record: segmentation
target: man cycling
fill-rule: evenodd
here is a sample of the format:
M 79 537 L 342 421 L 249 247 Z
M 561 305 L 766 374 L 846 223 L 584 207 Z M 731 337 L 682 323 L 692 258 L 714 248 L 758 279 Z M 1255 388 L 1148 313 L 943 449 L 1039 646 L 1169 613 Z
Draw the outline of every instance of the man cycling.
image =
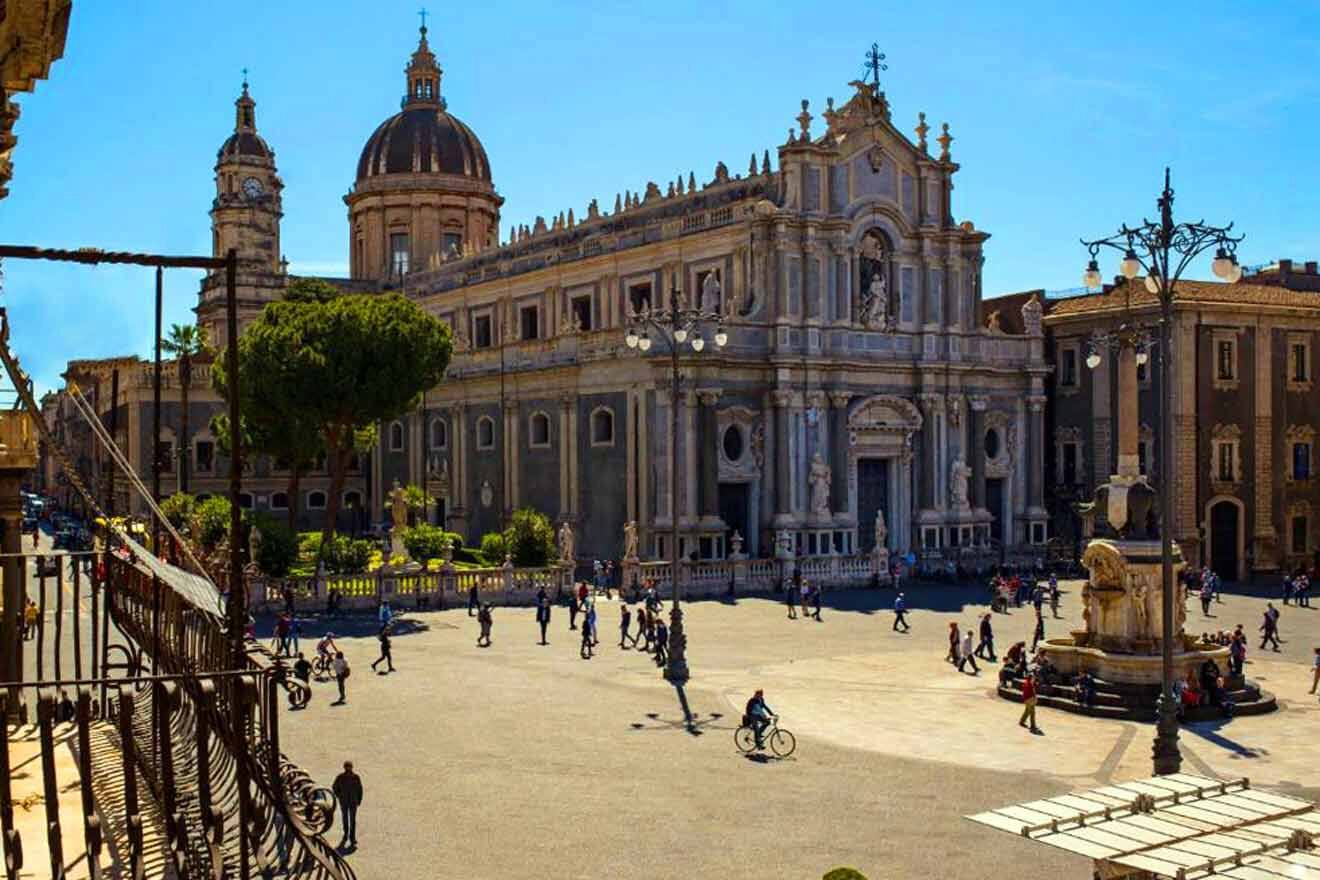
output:
M 776 717 L 765 702 L 763 690 L 758 689 L 746 705 L 745 712 L 746 722 L 752 729 L 755 737 L 757 750 L 764 750 L 763 732 L 769 725 L 772 718 Z
M 338 651 L 337 646 L 334 641 L 335 635 L 333 632 L 327 632 L 317 643 L 316 648 L 318 657 L 328 660 L 332 660 Z

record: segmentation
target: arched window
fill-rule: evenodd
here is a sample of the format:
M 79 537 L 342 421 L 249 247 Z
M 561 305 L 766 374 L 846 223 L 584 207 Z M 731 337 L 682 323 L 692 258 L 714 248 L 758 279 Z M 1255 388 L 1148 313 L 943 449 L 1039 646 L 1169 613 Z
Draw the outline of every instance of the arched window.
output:
M 448 434 L 446 422 L 443 419 L 437 418 L 431 422 L 431 444 L 432 448 L 442 450 L 447 449 L 448 443 Z
M 534 448 L 549 448 L 551 444 L 550 436 L 551 425 L 549 416 L 543 412 L 537 412 L 532 414 L 529 427 L 529 447 Z
M 401 422 L 397 421 L 391 423 L 389 430 L 389 447 L 391 452 L 400 452 L 404 450 L 404 428 Z
M 614 442 L 614 415 L 612 410 L 602 406 L 592 412 L 590 421 L 591 429 L 591 446 L 612 446 Z
M 326 492 L 319 490 L 314 490 L 307 493 L 307 508 L 310 510 L 323 510 L 326 506 Z
M 350 509 L 361 507 L 361 496 L 359 492 L 355 490 L 348 490 L 343 495 L 343 506 Z
M 476 440 L 478 450 L 490 450 L 494 448 L 494 421 L 489 417 L 483 416 L 478 419 L 476 426 Z
M 250 493 L 244 492 L 239 493 L 239 504 L 240 508 L 248 510 L 252 509 L 253 505 L 253 497 Z
M 288 510 L 288 495 L 284 492 L 275 492 L 271 494 L 270 503 L 271 510 Z

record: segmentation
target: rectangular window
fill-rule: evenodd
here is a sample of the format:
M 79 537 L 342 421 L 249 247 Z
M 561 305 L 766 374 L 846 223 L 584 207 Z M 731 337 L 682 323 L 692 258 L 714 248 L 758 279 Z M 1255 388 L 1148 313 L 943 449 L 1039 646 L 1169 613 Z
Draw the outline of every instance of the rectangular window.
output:
M 1309 381 L 1308 356 L 1308 346 L 1304 343 L 1293 343 L 1292 348 L 1292 378 L 1294 382 L 1303 383 Z
M 525 341 L 539 339 L 539 310 L 535 305 L 522 307 L 519 313 L 521 339 Z
M 1066 348 L 1061 351 L 1060 378 L 1059 382 L 1062 387 L 1076 387 L 1078 383 L 1078 351 L 1074 348 Z
M 1293 443 L 1292 452 L 1292 475 L 1294 480 L 1304 480 L 1309 479 L 1311 456 L 1311 444 L 1307 442 Z
M 588 295 L 573 298 L 571 302 L 572 313 L 575 317 L 580 330 L 585 332 L 592 330 L 592 304 L 591 297 Z
M 161 473 L 174 473 L 174 444 L 169 441 L 162 441 L 160 445 L 160 467 Z
M 197 473 L 211 473 L 214 469 L 214 443 L 211 441 L 197 441 L 195 445 L 195 454 L 196 458 L 195 469 Z
M 1290 526 L 1291 538 L 1291 552 L 1295 554 L 1302 554 L 1308 552 L 1308 540 L 1309 522 L 1306 516 L 1293 516 Z
M 476 348 L 486 348 L 491 347 L 493 343 L 492 324 L 492 319 L 490 315 L 482 315 L 473 318 L 473 346 Z
M 652 300 L 652 285 L 648 283 L 632 285 L 629 289 L 629 298 L 630 312 L 637 313 L 650 309 Z
M 1217 465 L 1218 479 L 1223 482 L 1233 482 L 1235 478 L 1234 456 L 1235 450 L 1235 444 L 1229 443 L 1221 443 L 1218 448 L 1218 460 Z
M 1068 442 L 1063 444 L 1062 450 L 1063 454 L 1063 476 L 1065 484 L 1072 484 L 1078 482 L 1077 476 L 1078 464 L 1078 445 L 1073 442 Z
M 462 235 L 458 233 L 445 232 L 442 238 L 442 254 L 444 258 L 449 259 L 462 255 Z
M 391 276 L 398 278 L 404 277 L 409 272 L 409 236 L 405 233 L 391 233 L 390 238 L 391 262 Z
M 1220 340 L 1217 344 L 1217 377 L 1222 380 L 1231 380 L 1235 378 L 1234 342 L 1227 340 Z

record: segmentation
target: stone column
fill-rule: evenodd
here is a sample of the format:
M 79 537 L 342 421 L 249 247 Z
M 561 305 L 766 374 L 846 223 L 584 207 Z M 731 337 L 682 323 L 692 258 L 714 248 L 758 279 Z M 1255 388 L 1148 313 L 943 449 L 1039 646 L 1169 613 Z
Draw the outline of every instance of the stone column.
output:
M 923 394 L 919 397 L 924 419 L 922 430 L 922 475 L 920 491 L 920 505 L 923 510 L 932 510 L 936 507 L 937 451 L 938 416 L 941 409 L 941 398 L 935 394 Z
M 1028 500 L 1028 513 L 1043 515 L 1044 420 L 1043 413 L 1045 399 L 1044 395 L 1033 395 L 1027 398 L 1029 443 L 1029 460 L 1027 478 Z
M 790 407 L 794 394 L 787 390 L 775 390 L 770 392 L 770 398 L 774 411 L 775 505 L 775 520 L 780 521 L 792 519 L 790 443 L 791 426 Z
M 1139 429 L 1136 350 L 1133 345 L 1125 343 L 1120 345 L 1118 355 L 1118 437 L 1117 476 L 1134 479 L 1139 475 L 1138 439 Z
M 682 508 L 682 518 L 695 522 L 699 515 L 699 500 L 697 496 L 698 484 L 698 466 L 697 411 L 699 400 L 697 392 L 689 391 L 684 394 L 683 435 L 684 493 Z
M 848 452 L 849 448 L 848 413 L 848 404 L 852 394 L 846 391 L 833 391 L 829 393 L 831 420 L 830 430 L 831 452 L 830 456 L 831 472 L 831 507 L 837 513 L 853 513 L 849 489 L 849 471 Z
M 985 472 L 986 454 L 984 447 L 986 431 L 986 413 L 988 406 L 988 398 L 980 396 L 969 397 L 969 404 L 971 411 L 971 435 L 967 451 L 972 474 L 972 506 L 975 511 L 984 511 L 986 507 L 986 476 Z M 1001 443 L 1007 442 L 1007 438 L 1000 438 Z
M 718 466 L 719 442 L 718 430 L 717 403 L 721 394 L 720 389 L 700 389 L 697 394 L 701 409 L 700 416 L 699 448 L 700 466 L 700 513 L 703 521 L 716 521 L 719 517 L 718 484 L 719 470 Z

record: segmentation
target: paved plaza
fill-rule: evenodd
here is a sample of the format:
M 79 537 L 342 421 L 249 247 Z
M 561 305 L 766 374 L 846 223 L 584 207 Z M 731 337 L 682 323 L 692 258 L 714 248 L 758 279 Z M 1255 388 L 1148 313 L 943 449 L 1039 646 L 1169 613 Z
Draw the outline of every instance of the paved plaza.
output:
M 344 759 L 353 760 L 366 786 L 355 865 L 362 877 L 388 877 L 428 863 L 435 877 L 818 877 L 833 865 L 851 864 L 874 878 L 917 876 L 938 862 L 942 875 L 1085 877 L 1088 863 L 971 825 L 961 816 L 1004 804 L 1149 775 L 1152 725 L 1098 720 L 1042 709 L 1038 737 L 1017 726 L 1018 706 L 993 697 L 996 664 L 983 664 L 980 676 L 960 674 L 943 660 L 948 620 L 973 628 L 987 594 L 981 587 L 930 585 L 907 589 L 913 631 L 907 635 L 892 632 L 892 590 L 829 595 L 821 621 L 787 620 L 783 606 L 765 599 L 694 603 L 688 615 L 692 679 L 684 694 L 698 721 L 695 734 L 684 730 L 678 697 L 643 652 L 617 649 L 618 602 L 600 601 L 601 644 L 594 660 L 579 660 L 579 633 L 568 631 L 568 611 L 556 607 L 549 647 L 538 646 L 532 609 L 496 608 L 492 648 L 476 648 L 477 625 L 463 609 L 405 615 L 394 644 L 397 673 L 378 676 L 369 668 L 377 649 L 369 619 L 331 622 L 353 666 L 347 706 L 330 706 L 335 686 L 320 682 L 309 709 L 285 715 L 285 751 L 328 784 Z M 1282 616 L 1284 651 L 1265 655 L 1252 643 L 1247 674 L 1279 697 L 1279 713 L 1184 729 L 1181 742 L 1188 772 L 1237 777 L 1301 796 L 1320 797 L 1311 741 L 1320 706 L 1310 695 L 1310 652 L 1320 641 L 1320 609 L 1289 609 Z M 799 742 L 790 760 L 750 760 L 736 753 L 732 736 L 747 696 L 758 686 Z M 1195 602 L 1189 610 L 1189 631 L 1243 623 L 1253 632 L 1265 603 L 1260 595 L 1227 594 L 1207 621 Z M 995 616 L 997 650 L 1031 634 L 1030 608 Z M 1047 633 L 1057 635 L 1078 624 L 1077 583 L 1068 583 L 1058 621 L 1047 619 Z M 309 636 L 328 628 L 315 620 Z

